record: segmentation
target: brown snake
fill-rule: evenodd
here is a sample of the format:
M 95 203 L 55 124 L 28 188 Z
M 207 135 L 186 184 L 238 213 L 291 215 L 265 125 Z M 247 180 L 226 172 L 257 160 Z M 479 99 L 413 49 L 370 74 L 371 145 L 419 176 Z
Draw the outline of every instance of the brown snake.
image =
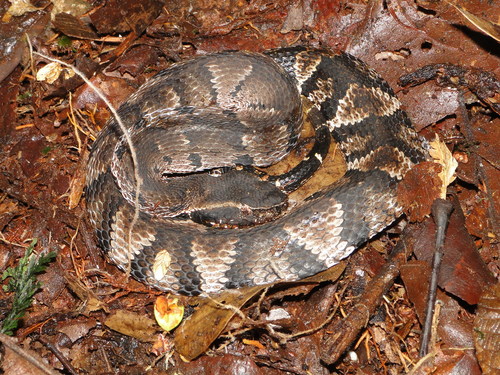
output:
M 89 214 L 96 231 L 99 244 L 110 260 L 123 269 L 127 269 L 130 256 L 132 276 L 143 282 L 162 289 L 184 294 L 214 293 L 229 288 L 301 279 L 333 266 L 394 221 L 403 211 L 396 201 L 396 185 L 413 165 L 427 158 L 426 143 L 417 136 L 393 91 L 376 73 L 359 60 L 347 54 L 292 46 L 262 54 L 242 52 L 226 52 L 204 56 L 176 64 L 147 81 L 119 109 L 137 151 L 139 173 L 143 181 L 139 197 L 140 216 L 132 229 L 129 249 L 128 235 L 134 213 L 135 187 L 134 171 L 129 149 L 114 119 L 110 120 L 93 145 L 88 169 L 86 190 Z M 264 166 L 278 162 L 295 146 L 302 127 L 304 99 L 313 104 L 308 115 L 319 133 L 322 129 L 337 142 L 346 159 L 348 171 L 341 180 L 292 207 L 286 207 L 286 187 L 281 186 L 285 180 L 259 178 L 247 171 L 247 165 Z M 321 165 L 322 155 L 310 154 L 299 170 L 315 163 L 314 170 Z M 187 220 L 189 217 L 221 225 L 214 227 Z

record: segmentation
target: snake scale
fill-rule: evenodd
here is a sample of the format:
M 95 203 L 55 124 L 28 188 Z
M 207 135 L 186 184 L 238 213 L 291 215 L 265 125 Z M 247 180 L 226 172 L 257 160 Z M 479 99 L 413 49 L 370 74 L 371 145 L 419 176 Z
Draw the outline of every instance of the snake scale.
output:
M 346 53 L 300 47 L 288 47 L 260 54 L 247 52 L 220 52 L 177 63 L 150 79 L 121 105 L 118 112 L 126 125 L 137 154 L 138 172 L 142 182 L 138 199 L 140 211 L 133 226 L 136 181 L 130 149 L 115 119 L 111 119 L 93 144 L 87 173 L 86 194 L 90 219 L 96 231 L 99 245 L 111 261 L 124 271 L 130 266 L 132 277 L 151 286 L 181 294 L 217 293 L 225 289 L 301 279 L 327 269 L 349 255 L 359 246 L 391 224 L 403 212 L 396 200 L 397 184 L 411 167 L 427 158 L 427 145 L 416 133 L 392 90 L 380 76 L 358 59 Z M 329 187 L 290 207 L 283 204 L 287 200 L 281 180 L 258 176 L 248 171 L 247 166 L 266 166 L 282 159 L 296 146 L 305 116 L 310 117 L 318 132 L 323 128 L 336 141 L 346 160 L 347 171 L 344 177 Z M 311 154 L 302 167 L 315 163 L 321 165 L 323 155 Z M 207 217 L 205 224 L 187 219 L 199 216 Z M 304 111 L 306 101 L 311 104 L 309 112 Z

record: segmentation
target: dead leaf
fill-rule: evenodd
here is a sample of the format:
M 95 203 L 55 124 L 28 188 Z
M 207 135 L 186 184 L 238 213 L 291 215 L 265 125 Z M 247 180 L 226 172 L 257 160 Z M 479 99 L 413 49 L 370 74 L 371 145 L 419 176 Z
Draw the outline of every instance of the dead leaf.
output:
M 219 354 L 214 356 L 204 356 L 195 361 L 189 362 L 190 363 L 181 362 L 176 364 L 174 373 L 179 374 L 215 375 L 220 374 L 233 374 L 260 375 L 269 374 L 269 368 L 258 366 L 250 356 L 246 356 L 231 354 Z
M 420 222 L 431 213 L 431 206 L 435 199 L 439 197 L 442 184 L 439 175 L 442 171 L 441 165 L 433 162 L 422 162 L 415 166 L 406 174 L 404 178 L 399 184 L 397 190 L 397 198 L 398 202 L 403 208 L 410 221 L 415 222 Z
M 47 375 L 47 373 L 38 367 L 31 363 L 25 358 L 19 354 L 6 347 L 2 360 L 1 368 L 5 374 L 12 374 L 35 375 Z M 56 372 L 54 371 L 48 374 L 56 374 Z M 41 358 L 37 356 L 40 360 Z M 32 352 L 29 353 L 32 354 Z
M 125 310 L 118 310 L 112 314 L 105 320 L 104 324 L 111 329 L 120 333 L 137 339 L 144 342 L 154 342 L 157 329 L 156 322 L 145 315 Z
M 414 307 L 416 313 L 420 322 L 423 323 L 425 319 L 425 312 L 429 282 L 431 271 L 429 263 L 421 260 L 412 260 L 406 264 L 402 265 L 400 274 L 405 286 L 406 292 Z
M 154 314 L 157 322 L 161 328 L 168 332 L 172 330 L 178 326 L 182 320 L 184 315 L 184 305 L 180 302 L 178 298 L 170 297 L 160 296 L 155 300 L 154 310 Z
M 476 318 L 474 322 L 474 337 L 477 356 L 484 375 L 491 375 L 500 373 L 500 319 L 500 283 L 497 284 L 491 288 L 486 288 L 478 304 L 478 310 Z
M 213 299 L 203 299 L 196 312 L 183 322 L 181 326 L 175 331 L 174 343 L 177 351 L 182 357 L 189 361 L 194 359 L 206 351 L 210 345 L 219 335 L 226 326 L 229 321 L 235 314 L 235 309 L 239 309 L 249 300 L 260 292 L 266 286 L 256 286 L 252 287 L 226 291 Z M 218 303 L 234 307 L 234 309 L 226 309 L 221 307 Z
M 477 303 L 484 288 L 495 280 L 491 273 L 482 259 L 473 240 L 465 227 L 465 220 L 459 202 L 455 199 L 453 202 L 454 209 L 450 218 L 443 250 L 443 257 L 438 280 L 438 285 L 445 290 L 472 305 Z M 435 222 L 429 218 L 424 224 L 421 230 L 415 234 L 414 254 L 420 260 L 424 260 L 430 264 L 433 257 L 433 251 L 435 244 Z
M 46 65 L 37 71 L 36 78 L 39 81 L 44 81 L 50 84 L 54 83 L 58 79 L 60 75 L 64 73 L 64 78 L 66 79 L 70 78 L 75 75 L 74 71 L 70 69 L 64 68 L 58 63 L 54 62 L 51 62 Z
M 174 343 L 177 351 L 182 357 L 189 361 L 194 359 L 206 351 L 210 345 L 220 334 L 232 318 L 243 305 L 269 285 L 263 285 L 232 290 L 228 290 L 213 299 L 207 298 L 202 299 L 200 304 L 194 314 L 184 321 L 175 331 Z M 297 282 L 290 283 L 286 283 L 287 285 L 312 283 L 315 284 L 328 280 L 334 281 L 341 275 L 345 267 L 345 263 L 339 263 L 339 264 L 325 271 L 313 276 Z M 222 305 L 227 306 L 225 309 Z
M 497 24 L 484 19 L 477 16 L 469 12 L 465 9 L 459 5 L 451 4 L 469 21 L 483 32 L 496 40 L 500 42 L 500 26 Z
M 29 0 L 9 0 L 11 4 L 2 18 L 2 22 L 6 23 L 10 21 L 12 17 L 16 17 L 24 15 L 25 13 L 34 12 L 40 9 L 32 5 Z
M 85 315 L 91 312 L 96 311 L 102 309 L 107 312 L 108 310 L 106 304 L 99 300 L 99 299 L 95 293 L 84 285 L 79 281 L 69 277 L 65 277 L 69 287 L 73 293 L 75 293 L 79 299 L 83 302 L 84 305 L 81 312 Z
M 83 317 L 79 317 L 68 321 L 62 321 L 58 323 L 58 331 L 64 333 L 73 343 L 82 338 L 86 336 L 91 329 L 95 328 L 97 324 L 96 320 L 92 318 Z
M 73 177 L 70 182 L 69 195 L 68 202 L 69 209 L 73 209 L 79 204 L 83 191 L 85 185 L 86 175 L 86 169 L 85 167 L 88 161 L 89 153 L 88 149 L 84 147 L 84 150 L 80 158 L 79 164 L 83 167 L 77 168 L 75 173 Z
M 458 163 L 455 159 L 445 143 L 440 140 L 437 134 L 435 140 L 431 141 L 430 144 L 431 148 L 429 152 L 434 161 L 443 166 L 443 170 L 438 174 L 442 182 L 441 189 L 440 198 L 446 199 L 446 195 L 447 187 L 454 181 L 455 177 L 455 171 L 458 165 Z
M 132 0 L 109 0 L 96 7 L 87 14 L 98 33 L 123 33 L 132 30 L 136 35 L 140 35 L 153 20 L 157 17 L 161 10 L 163 5 L 163 1 L 153 0 L 143 0 L 139 2 Z
M 78 18 L 70 14 L 66 13 L 59 13 L 54 17 L 53 23 L 56 29 L 57 29 L 66 35 L 77 38 L 94 40 L 100 38 L 90 26 L 86 24 Z

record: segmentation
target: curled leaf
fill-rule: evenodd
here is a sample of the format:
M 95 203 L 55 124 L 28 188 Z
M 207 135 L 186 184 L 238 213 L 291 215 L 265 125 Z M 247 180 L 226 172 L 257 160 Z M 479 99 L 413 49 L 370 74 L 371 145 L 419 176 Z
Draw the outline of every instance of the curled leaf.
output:
M 455 177 L 454 173 L 458 165 L 458 163 L 453 156 L 444 142 L 442 142 L 436 134 L 436 139 L 430 142 L 431 148 L 429 152 L 434 161 L 439 164 L 443 167 L 442 171 L 438 175 L 442 182 L 440 198 L 446 199 L 446 191 L 448 186 L 454 181 Z
M 179 302 L 178 298 L 171 297 L 159 296 L 156 300 L 154 308 L 154 312 L 157 323 L 166 331 L 168 332 L 178 326 L 182 320 L 184 315 L 184 306 Z
M 66 79 L 72 77 L 75 73 L 71 70 L 62 67 L 59 63 L 55 62 L 51 62 L 43 67 L 37 72 L 36 77 L 37 81 L 44 81 L 50 84 L 54 83 L 59 77 L 63 72 Z

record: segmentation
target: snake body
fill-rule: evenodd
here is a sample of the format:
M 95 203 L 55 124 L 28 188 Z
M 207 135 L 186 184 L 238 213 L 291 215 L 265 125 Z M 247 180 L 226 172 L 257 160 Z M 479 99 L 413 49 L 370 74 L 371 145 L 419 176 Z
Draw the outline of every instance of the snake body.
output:
M 333 266 L 393 222 L 403 212 L 396 199 L 397 184 L 411 167 L 427 158 L 426 145 L 413 130 L 411 123 L 389 85 L 358 59 L 345 53 L 291 46 L 263 54 L 244 52 L 221 52 L 178 63 L 156 75 L 137 90 L 118 110 L 127 127 L 137 154 L 138 170 L 142 183 L 138 199 L 140 211 L 134 223 L 136 182 L 130 149 L 115 120 L 111 119 L 93 144 L 88 168 L 86 191 L 89 216 L 96 230 L 99 245 L 111 261 L 125 271 L 130 265 L 131 273 L 136 279 L 154 287 L 182 294 L 216 293 L 225 289 L 302 279 Z M 241 169 L 247 165 L 264 166 L 280 161 L 296 144 L 303 122 L 303 103 L 309 101 L 311 109 L 308 114 L 318 126 L 326 128 L 344 154 L 348 171 L 341 180 L 288 209 L 280 184 L 256 178 Z M 223 216 L 224 225 L 212 227 L 185 219 L 206 211 Z M 239 226 L 233 225 L 233 216 L 244 215 Z

